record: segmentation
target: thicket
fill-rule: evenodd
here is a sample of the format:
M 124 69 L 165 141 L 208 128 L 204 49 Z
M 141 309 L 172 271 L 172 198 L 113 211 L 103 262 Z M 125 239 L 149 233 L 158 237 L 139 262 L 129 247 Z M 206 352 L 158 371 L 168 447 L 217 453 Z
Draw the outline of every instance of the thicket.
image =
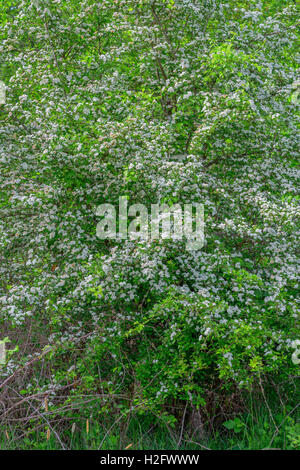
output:
M 1 339 L 8 336 L 12 350 L 1 370 L 1 426 L 22 435 L 46 427 L 58 444 L 67 446 L 67 431 L 73 423 L 110 421 L 126 427 L 138 416 L 149 421 L 149 429 L 157 423 L 207 434 L 210 424 L 220 423 L 244 408 L 244 394 L 255 393 L 256 400 L 266 401 L 265 389 L 282 390 L 285 397 L 295 399 L 298 367 L 292 360 L 293 341 L 299 338 L 299 258 L 298 133 L 299 117 L 297 99 L 293 99 L 299 59 L 297 29 L 299 25 L 296 2 L 288 0 L 237 1 L 203 0 L 25 0 L 0 2 L 0 78 L 6 86 L 6 103 L 0 106 L 0 309 Z M 96 235 L 96 207 L 104 202 L 118 206 L 119 196 L 126 196 L 129 203 L 205 204 L 205 245 L 201 250 L 187 251 L 183 240 L 99 240 Z

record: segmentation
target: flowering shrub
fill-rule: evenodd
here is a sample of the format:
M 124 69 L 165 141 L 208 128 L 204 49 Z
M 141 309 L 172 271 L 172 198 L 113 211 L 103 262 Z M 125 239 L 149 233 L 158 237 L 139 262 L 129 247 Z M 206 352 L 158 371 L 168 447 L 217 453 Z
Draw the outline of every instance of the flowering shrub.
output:
M 177 399 L 195 407 L 204 406 L 209 389 L 224 394 L 235 387 L 248 388 L 266 374 L 281 382 L 298 371 L 291 359 L 293 341 L 299 337 L 298 318 L 297 241 L 299 237 L 297 100 L 292 99 L 297 67 L 296 5 L 294 1 L 144 0 L 79 0 L 12 0 L 0 6 L 1 38 L 1 80 L 6 84 L 6 103 L 0 106 L 1 203 L 0 208 L 0 284 L 1 331 L 21 348 L 1 370 L 4 394 L 10 394 L 6 386 L 16 379 L 14 389 L 28 395 L 47 392 L 50 406 L 61 415 L 69 414 L 68 404 L 73 403 L 87 416 L 100 410 L 119 409 L 126 414 L 133 410 L 160 414 Z M 130 203 L 205 204 L 205 245 L 201 250 L 186 251 L 183 241 L 98 240 L 96 206 L 106 203 L 115 204 L 125 195 Z M 97 400 L 80 405 L 80 397 L 94 394 Z

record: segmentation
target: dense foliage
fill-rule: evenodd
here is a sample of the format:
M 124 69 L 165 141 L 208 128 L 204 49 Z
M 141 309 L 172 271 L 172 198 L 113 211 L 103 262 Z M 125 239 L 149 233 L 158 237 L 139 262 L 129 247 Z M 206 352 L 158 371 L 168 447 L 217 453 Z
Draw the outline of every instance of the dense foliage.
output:
M 297 3 L 289 0 L 114 0 L 13 0 L 0 3 L 1 77 L 6 86 L 6 105 L 0 105 L 0 193 L 0 309 L 1 334 L 20 347 L 1 370 L 3 399 L 11 407 L 16 397 L 48 396 L 48 407 L 62 422 L 75 416 L 87 418 L 105 413 L 127 416 L 136 412 L 171 420 L 178 417 L 178 407 L 185 406 L 199 428 L 204 411 L 214 413 L 241 389 L 254 387 L 267 378 L 278 384 L 297 374 L 297 365 L 292 363 L 292 342 L 299 337 L 297 255 L 299 234 L 298 109 L 292 94 L 297 75 Z M 127 196 L 129 203 L 203 203 L 205 212 L 205 246 L 199 251 L 186 251 L 183 241 L 171 240 L 135 241 L 97 239 L 95 207 L 102 203 L 118 204 L 119 196 Z M 31 424 L 41 418 L 28 397 Z M 18 416 L 27 416 L 23 401 Z

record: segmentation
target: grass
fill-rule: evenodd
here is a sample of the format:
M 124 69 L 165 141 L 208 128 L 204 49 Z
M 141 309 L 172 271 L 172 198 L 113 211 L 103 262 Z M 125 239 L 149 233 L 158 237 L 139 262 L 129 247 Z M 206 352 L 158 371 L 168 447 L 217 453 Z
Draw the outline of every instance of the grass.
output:
M 268 449 L 295 450 L 300 449 L 300 428 L 298 405 L 286 407 L 273 404 L 257 403 L 250 403 L 250 407 L 247 413 L 237 415 L 210 432 L 209 436 L 198 439 L 184 432 L 180 440 L 178 429 L 161 424 L 153 423 L 152 425 L 147 417 L 132 418 L 128 425 L 126 432 L 117 424 L 110 429 L 109 425 L 104 426 L 100 421 L 89 420 L 88 427 L 86 421 L 78 422 L 70 422 L 60 434 L 60 438 L 66 449 L 79 450 L 93 450 L 101 448 L 103 450 L 121 450 L 126 448 L 137 450 L 199 450 L 203 449 L 216 450 L 253 450 Z M 28 430 L 27 435 L 18 435 L 17 429 L 8 428 L 0 432 L 0 450 L 7 450 L 57 450 L 63 448 L 52 431 L 48 431 L 41 423 L 41 429 L 32 431 Z M 55 429 L 58 435 L 58 425 Z

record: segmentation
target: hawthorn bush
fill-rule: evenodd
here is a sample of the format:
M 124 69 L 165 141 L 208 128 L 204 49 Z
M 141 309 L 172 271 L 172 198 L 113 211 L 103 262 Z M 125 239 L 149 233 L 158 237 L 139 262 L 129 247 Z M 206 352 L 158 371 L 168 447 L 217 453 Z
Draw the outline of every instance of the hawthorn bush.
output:
M 184 407 L 193 417 L 198 409 L 198 425 L 213 394 L 214 414 L 222 402 L 229 409 L 236 407 L 238 390 L 259 387 L 268 380 L 278 385 L 297 375 L 298 366 L 292 362 L 292 342 L 299 337 L 298 260 L 297 253 L 299 236 L 298 103 L 293 97 L 298 65 L 297 7 L 293 0 L 232 1 L 208 0 L 22 0 L 10 0 L 0 5 L 1 79 L 6 85 L 6 103 L 0 106 L 1 203 L 0 208 L 1 335 L 19 347 L 2 368 L 3 423 L 18 422 L 24 427 L 45 426 L 38 403 L 48 396 L 45 413 L 54 430 L 73 420 L 114 413 L 120 419 L 136 414 L 152 415 L 171 423 L 180 417 Z M 205 204 L 205 246 L 200 250 L 187 252 L 181 240 L 99 240 L 96 235 L 97 217 L 94 210 L 100 203 L 118 204 L 119 196 L 126 196 L 130 203 Z

